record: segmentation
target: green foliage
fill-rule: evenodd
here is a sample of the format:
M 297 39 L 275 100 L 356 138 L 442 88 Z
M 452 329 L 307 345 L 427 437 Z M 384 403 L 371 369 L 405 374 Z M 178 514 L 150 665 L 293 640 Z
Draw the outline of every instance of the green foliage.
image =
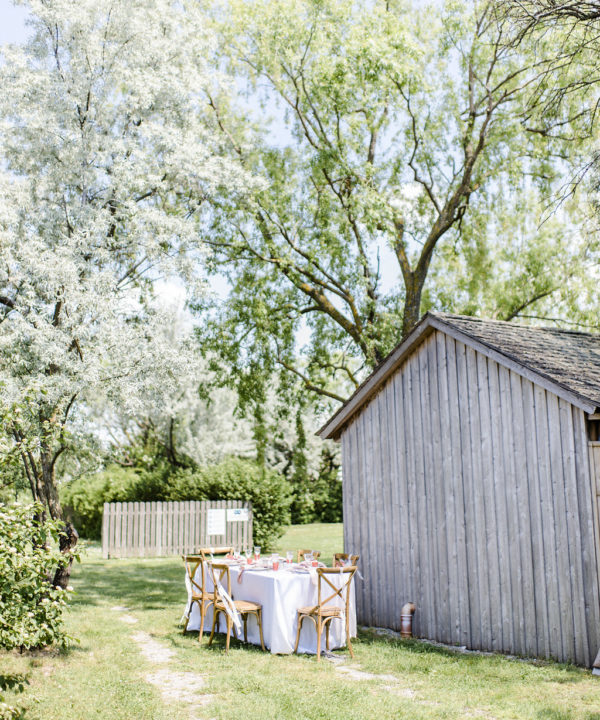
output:
M 257 462 L 235 458 L 229 458 L 220 463 L 196 468 L 180 468 L 176 469 L 164 462 L 159 462 L 149 469 L 137 470 L 112 466 L 103 472 L 89 478 L 78 478 L 63 489 L 63 500 L 81 536 L 92 538 L 100 538 L 103 502 L 111 502 L 209 500 L 232 500 L 251 501 L 253 509 L 254 541 L 267 549 L 281 534 L 283 526 L 289 523 L 290 496 L 288 483 L 282 475 L 273 470 L 263 468 Z
M 251 501 L 253 510 L 253 533 L 255 543 L 266 549 L 270 549 L 283 531 L 283 526 L 289 523 L 289 513 L 290 497 L 288 484 L 280 474 L 272 470 L 260 467 L 256 462 L 234 458 L 230 458 L 216 465 L 206 466 L 194 472 L 181 471 L 175 474 L 168 489 L 168 500 L 188 500 L 217 499 Z
M 133 489 L 139 479 L 139 473 L 132 468 L 124 468 L 117 465 L 112 465 L 104 471 L 91 476 L 83 476 L 64 486 L 61 490 L 61 499 L 66 517 L 72 522 L 81 536 L 91 539 L 99 539 L 101 534 L 103 503 L 108 502 L 124 502 L 132 499 Z
M 0 507 L 0 647 L 10 650 L 17 647 L 31 649 L 53 644 L 66 645 L 68 638 L 63 629 L 63 613 L 66 606 L 68 592 L 50 584 L 48 578 L 53 576 L 56 568 L 66 566 L 71 558 L 71 554 L 62 554 L 58 549 L 58 541 L 62 526 L 61 522 L 41 519 L 43 511 L 41 505 L 2 505 Z
M 312 491 L 314 503 L 314 513 L 315 521 L 327 523 L 338 523 L 343 521 L 342 494 L 342 484 L 340 476 L 340 467 L 338 455 L 332 447 L 326 445 L 323 449 L 319 474 L 313 484 Z
M 21 674 L 0 674 L 0 720 L 19 720 L 25 717 L 23 711 L 15 707 L 4 702 L 4 692 L 9 691 L 13 693 L 21 693 L 29 683 L 26 677 Z
M 223 60 L 249 95 L 237 107 L 217 98 L 214 109 L 238 156 L 264 181 L 247 205 L 218 199 L 209 240 L 214 274 L 226 274 L 231 290 L 227 303 L 207 298 L 200 340 L 210 356 L 221 358 L 226 374 L 234 377 L 242 399 L 254 399 L 256 388 L 280 366 L 308 389 L 332 400 L 345 399 L 369 370 L 386 355 L 427 309 L 449 309 L 510 319 L 527 315 L 553 317 L 560 299 L 559 317 L 574 317 L 567 295 L 598 283 L 588 268 L 597 258 L 585 237 L 539 229 L 547 199 L 560 190 L 582 151 L 580 138 L 589 131 L 596 100 L 577 95 L 559 112 L 552 101 L 557 44 L 540 37 L 534 47 L 515 41 L 511 23 L 494 13 L 494 3 L 457 0 L 429 3 L 318 0 L 226 0 L 221 22 Z M 584 210 L 582 206 L 563 206 L 560 224 L 578 223 Z M 535 204 L 521 201 L 530 194 Z

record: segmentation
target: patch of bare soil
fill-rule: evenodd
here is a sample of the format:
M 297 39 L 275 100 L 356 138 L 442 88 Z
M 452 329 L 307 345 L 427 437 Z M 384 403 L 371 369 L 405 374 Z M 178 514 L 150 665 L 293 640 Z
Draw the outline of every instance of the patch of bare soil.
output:
M 389 674 L 376 674 L 367 672 L 355 667 L 349 667 L 342 665 L 335 665 L 335 671 L 357 681 L 374 680 L 385 683 L 382 688 L 398 696 L 412 699 L 417 695 L 412 689 L 404 687 L 400 687 L 398 678 Z
M 175 655 L 173 650 L 166 647 L 154 639 L 147 632 L 139 631 L 132 635 L 132 639 L 139 645 L 141 653 L 148 662 L 161 664 L 168 663 Z
M 184 703 L 195 707 L 207 705 L 212 698 L 204 692 L 206 683 L 204 678 L 199 674 L 186 671 L 174 671 L 167 666 L 175 656 L 175 651 L 163 645 L 144 631 L 139 631 L 130 636 L 138 645 L 143 656 L 149 663 L 162 666 L 144 675 L 144 679 L 159 690 L 166 705 L 175 702 Z M 195 716 L 191 715 L 189 720 L 195 720 Z
M 184 672 L 174 671 L 167 668 L 163 668 L 145 675 L 145 680 L 159 689 L 163 698 L 166 703 L 175 702 L 182 702 L 190 704 L 207 704 L 211 698 L 203 693 L 205 686 L 205 680 L 198 674 L 191 672 Z

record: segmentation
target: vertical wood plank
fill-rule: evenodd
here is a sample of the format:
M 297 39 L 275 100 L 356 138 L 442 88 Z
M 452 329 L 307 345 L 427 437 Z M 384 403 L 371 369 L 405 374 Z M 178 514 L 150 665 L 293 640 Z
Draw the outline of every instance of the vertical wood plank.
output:
M 447 530 L 448 520 L 446 510 L 447 505 L 446 492 L 446 479 L 442 443 L 442 436 L 445 430 L 442 423 L 443 401 L 440 395 L 440 375 L 445 376 L 446 357 L 437 340 L 440 333 L 436 331 L 429 340 L 427 345 L 428 359 L 429 399 L 427 409 L 432 449 L 432 465 L 430 471 L 430 493 L 433 523 L 431 530 L 432 541 L 436 550 L 436 560 L 434 584 L 436 598 L 435 602 L 438 610 L 436 622 L 438 635 L 444 642 L 451 643 L 453 639 L 449 607 L 449 597 L 450 593 Z
M 483 648 L 488 641 L 489 621 L 489 603 L 486 591 L 486 573 L 484 553 L 484 536 L 482 532 L 483 510 L 481 479 L 481 449 L 479 399 L 475 351 L 467 346 L 465 352 L 465 366 L 463 370 L 465 382 L 466 410 L 463 430 L 468 447 L 470 470 L 468 481 L 469 491 L 467 506 L 467 526 L 469 542 L 468 549 L 470 575 L 469 580 L 474 615 L 471 621 L 472 642 L 474 648 Z
M 558 578 L 556 522 L 553 494 L 551 453 L 551 442 L 549 430 L 549 416 L 546 390 L 536 386 L 534 392 L 536 433 L 537 437 L 540 508 L 544 578 L 543 583 L 546 608 L 546 630 L 545 637 L 547 645 L 544 649 L 545 657 L 559 656 L 562 651 L 560 609 L 560 602 L 558 588 Z
M 580 523 L 580 512 L 576 485 L 577 483 L 572 405 L 561 399 L 559 399 L 560 432 L 562 439 L 562 450 L 565 506 L 567 529 L 569 544 L 568 552 L 570 564 L 571 603 L 574 631 L 572 660 L 579 663 L 585 662 L 590 655 L 585 619 L 585 597 L 583 577 L 582 550 L 582 541 Z
M 559 407 L 558 398 L 549 392 L 547 396 L 550 437 L 551 474 L 552 482 L 552 498 L 557 545 L 557 561 L 558 569 L 556 580 L 558 586 L 559 602 L 559 618 L 561 638 L 560 652 L 556 654 L 562 658 L 573 657 L 574 651 L 573 635 L 574 631 L 573 616 L 570 604 L 570 584 L 569 577 L 570 571 L 568 553 L 569 542 L 566 527 L 566 513 L 564 497 L 564 486 Z
M 462 396 L 459 392 L 459 361 L 457 357 L 457 344 L 452 338 L 447 336 L 446 341 L 448 394 L 450 422 L 446 429 L 448 442 L 451 446 L 452 470 L 449 493 L 453 501 L 453 515 L 454 519 L 453 534 L 456 544 L 455 556 L 457 583 L 456 590 L 457 614 L 456 641 L 461 645 L 470 645 L 470 613 L 465 499 L 463 465 L 465 458 L 465 451 L 463 447 L 463 435 L 461 422 L 460 405 Z
M 512 600 L 512 561 L 510 540 L 508 530 L 509 524 L 506 495 L 506 486 L 511 474 L 507 469 L 510 465 L 510 455 L 506 453 L 510 445 L 503 419 L 503 412 L 507 406 L 507 400 L 502 394 L 498 365 L 490 361 L 488 365 L 488 372 L 492 442 L 492 468 L 493 498 L 497 544 L 497 556 L 498 571 L 497 586 L 500 629 L 497 635 L 498 649 L 504 652 L 511 652 L 514 647 L 514 635 L 513 630 L 514 612 Z
M 413 410 L 413 436 L 415 440 L 413 445 L 416 509 L 418 521 L 417 526 L 418 587 L 419 595 L 422 599 L 422 610 L 419 616 L 421 627 L 420 632 L 426 637 L 433 636 L 433 625 L 432 621 L 434 596 L 429 581 L 429 559 L 427 555 L 428 547 L 427 510 L 425 494 L 426 492 L 424 475 L 423 428 L 420 397 L 420 378 L 418 357 L 414 356 L 409 359 L 408 364 L 411 380 L 411 403 Z
M 576 470 L 576 490 L 578 494 L 580 531 L 582 540 L 581 552 L 585 597 L 583 609 L 587 641 L 587 656 L 583 660 L 583 665 L 591 666 L 600 647 L 600 600 L 597 551 L 595 540 L 595 514 L 594 479 L 589 463 L 587 428 L 583 412 L 572 406 Z
M 528 504 L 529 510 L 528 525 L 526 532 L 529 538 L 532 560 L 532 574 L 531 578 L 533 590 L 529 605 L 533 605 L 534 625 L 535 629 L 534 636 L 528 644 L 532 649 L 532 654 L 544 656 L 548 655 L 548 645 L 547 608 L 544 589 L 545 577 L 543 539 L 541 525 L 541 510 L 542 504 L 540 491 L 539 470 L 539 454 L 537 439 L 534 386 L 530 381 L 522 379 L 521 385 L 523 396 L 524 434 L 528 483 Z
M 121 557 L 120 553 L 121 551 L 121 520 L 122 522 L 121 513 L 121 502 L 116 502 L 115 507 L 115 557 Z
M 109 550 L 109 503 L 103 503 L 102 530 L 102 554 L 103 558 L 107 559 L 110 557 Z
M 485 565 L 485 586 L 484 591 L 489 612 L 487 623 L 486 643 L 488 648 L 499 650 L 502 644 L 502 636 L 501 587 L 499 582 L 498 547 L 499 534 L 496 522 L 494 475 L 494 430 L 492 424 L 492 415 L 496 414 L 496 409 L 492 409 L 490 402 L 490 376 L 488 358 L 477 352 L 476 362 L 479 416 L 479 432 L 481 448 L 480 455 L 480 472 L 482 515 L 480 536 L 483 543 L 482 554 Z
M 464 507 L 464 523 L 467 567 L 465 591 L 468 596 L 469 615 L 468 620 L 468 636 L 467 647 L 480 648 L 480 618 L 479 595 L 477 585 L 477 558 L 475 545 L 476 540 L 472 518 L 473 514 L 472 505 L 472 492 L 473 478 L 469 407 L 469 388 L 467 366 L 467 348 L 461 343 L 456 342 L 457 391 L 457 400 L 459 412 L 459 421 L 462 455 L 462 476 Z
M 522 570 L 520 560 L 520 550 L 518 516 L 519 508 L 516 492 L 517 480 L 516 475 L 515 444 L 512 411 L 511 380 L 509 371 L 503 367 L 499 367 L 499 380 L 503 433 L 503 444 L 502 448 L 505 459 L 505 480 L 504 484 L 506 507 L 506 530 L 509 543 L 510 593 L 512 620 L 510 624 L 511 636 L 511 643 L 510 652 L 522 653 L 525 645 L 524 632 L 524 619 L 522 585 Z
M 400 629 L 400 610 L 404 603 L 412 601 L 408 584 L 409 573 L 407 563 L 408 534 L 407 529 L 409 514 L 406 505 L 406 473 L 404 465 L 405 457 L 405 439 L 403 421 L 401 390 L 401 379 L 397 374 L 392 380 L 388 397 L 391 427 L 392 447 L 390 487 L 391 491 L 391 516 L 392 520 L 391 533 L 392 582 L 393 586 L 392 600 L 396 606 L 392 611 L 390 627 L 396 630 Z

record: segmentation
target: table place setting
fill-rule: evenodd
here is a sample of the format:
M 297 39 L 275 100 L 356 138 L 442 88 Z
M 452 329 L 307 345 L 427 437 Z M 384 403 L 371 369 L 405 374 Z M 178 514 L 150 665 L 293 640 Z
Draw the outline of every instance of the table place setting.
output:
M 274 553 L 261 557 L 261 548 L 256 546 L 241 553 L 237 549 L 227 557 L 231 575 L 232 595 L 235 599 L 257 603 L 262 606 L 262 621 L 265 644 L 273 654 L 288 654 L 293 652 L 296 638 L 298 607 L 314 606 L 317 602 L 318 569 L 326 566 L 318 558 L 317 552 L 306 552 L 301 562 L 295 562 L 296 552 L 288 551 L 284 554 Z M 312 623 L 304 623 L 300 637 L 299 652 L 315 653 L 317 644 L 316 631 Z M 345 643 L 345 623 L 337 622 L 331 626 L 331 648 L 340 647 Z M 259 630 L 255 619 L 249 616 L 247 630 L 249 643 L 260 644 Z M 188 630 L 200 629 L 200 616 L 195 604 L 191 611 Z M 354 606 L 354 590 L 352 590 L 350 610 L 350 636 L 356 633 L 356 620 Z M 210 631 L 212 623 L 212 611 L 209 607 L 204 623 L 204 629 Z M 208 583 L 207 591 L 212 593 L 212 582 Z M 219 622 L 221 632 L 225 628 Z

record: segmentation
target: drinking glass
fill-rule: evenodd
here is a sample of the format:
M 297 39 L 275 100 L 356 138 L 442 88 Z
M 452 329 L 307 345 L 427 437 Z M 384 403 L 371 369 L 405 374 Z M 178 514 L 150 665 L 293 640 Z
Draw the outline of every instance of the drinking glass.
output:
M 254 546 L 254 557 L 257 562 L 260 558 L 261 547 L 259 546 Z
M 274 555 L 273 553 L 271 557 L 272 563 L 272 568 L 275 572 L 279 569 L 279 556 L 276 552 Z
M 286 562 L 291 564 L 293 561 L 293 551 L 288 551 L 290 550 L 286 551 Z
M 305 553 L 304 556 L 305 562 L 309 565 L 311 565 L 313 560 L 313 553 L 311 552 L 307 553 Z
M 245 552 L 246 559 L 248 564 L 251 564 L 252 562 L 253 555 L 251 549 L 248 548 Z

